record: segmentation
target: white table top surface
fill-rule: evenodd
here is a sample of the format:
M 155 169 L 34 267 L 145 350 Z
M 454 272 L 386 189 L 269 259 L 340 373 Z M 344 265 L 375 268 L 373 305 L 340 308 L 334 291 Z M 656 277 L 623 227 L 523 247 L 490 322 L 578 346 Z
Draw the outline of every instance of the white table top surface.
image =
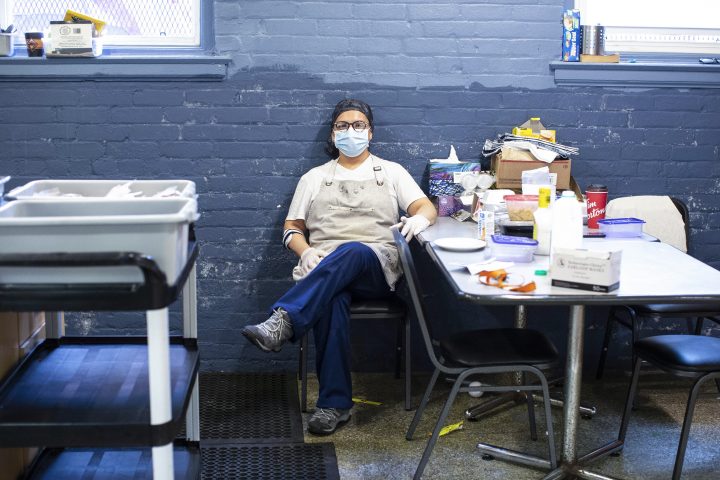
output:
M 640 303 L 688 303 L 704 301 L 720 301 L 720 272 L 669 245 L 654 241 L 652 237 L 646 236 L 629 239 L 614 239 L 602 238 L 584 239 L 583 247 L 592 250 L 622 250 L 620 288 L 610 293 L 593 292 L 551 286 L 549 276 L 536 276 L 535 270 L 548 270 L 549 257 L 535 255 L 532 263 L 515 263 L 505 270 L 512 275 L 522 275 L 525 282 L 536 281 L 537 290 L 530 293 L 517 293 L 481 284 L 470 274 L 465 265 L 489 259 L 489 249 L 470 252 L 447 251 L 434 245 L 434 240 L 446 237 L 464 237 L 475 238 L 477 226 L 474 222 L 460 222 L 448 217 L 440 217 L 436 223 L 421 234 L 419 239 L 444 270 L 459 295 L 481 303 L 524 304 L 540 303 L 549 304 L 617 304 Z

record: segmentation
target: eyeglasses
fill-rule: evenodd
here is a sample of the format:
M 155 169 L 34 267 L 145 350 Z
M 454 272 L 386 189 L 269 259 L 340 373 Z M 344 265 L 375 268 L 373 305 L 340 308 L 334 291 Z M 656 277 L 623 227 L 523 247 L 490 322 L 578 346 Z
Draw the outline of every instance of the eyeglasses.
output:
M 339 131 L 344 132 L 348 130 L 350 126 L 357 132 L 361 132 L 365 130 L 370 127 L 367 122 L 361 121 L 357 121 L 350 123 L 344 121 L 340 121 L 333 124 L 333 131 Z
M 699 61 L 702 64 L 720 64 L 720 59 L 718 58 L 700 58 Z

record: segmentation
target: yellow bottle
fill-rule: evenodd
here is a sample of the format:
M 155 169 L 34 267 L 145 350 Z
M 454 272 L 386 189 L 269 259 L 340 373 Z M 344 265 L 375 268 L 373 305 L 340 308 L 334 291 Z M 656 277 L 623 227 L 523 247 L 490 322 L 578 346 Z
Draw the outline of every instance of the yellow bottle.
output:
M 552 212 L 550 208 L 550 203 L 551 189 L 546 187 L 539 188 L 538 207 L 533 214 L 533 239 L 538 240 L 538 246 L 535 255 L 549 255 L 550 251 L 552 224 Z

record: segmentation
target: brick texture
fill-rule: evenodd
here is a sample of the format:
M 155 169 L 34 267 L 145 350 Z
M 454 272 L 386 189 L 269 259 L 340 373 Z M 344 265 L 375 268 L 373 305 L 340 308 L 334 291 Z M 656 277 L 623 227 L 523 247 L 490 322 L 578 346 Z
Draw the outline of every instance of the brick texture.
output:
M 200 337 L 205 369 L 294 368 L 295 350 L 291 348 L 271 357 L 256 353 L 238 334 L 243 325 L 264 320 L 271 302 L 291 285 L 288 275 L 295 259 L 280 247 L 281 226 L 299 175 L 326 160 L 323 151 L 332 106 L 343 97 L 363 98 L 374 107 L 376 122 L 373 153 L 403 164 L 422 184 L 428 158 L 445 157 L 452 143 L 462 159 L 478 159 L 484 140 L 509 130 L 531 116 L 540 116 L 548 127 L 557 128 L 560 141 L 580 147 L 581 154 L 573 160 L 573 174 L 582 186 L 597 182 L 608 185 L 611 197 L 635 194 L 669 194 L 685 200 L 691 210 L 692 254 L 716 267 L 720 266 L 720 108 L 717 90 L 689 89 L 555 88 L 547 63 L 559 55 L 562 1 L 538 0 L 361 2 L 301 1 L 215 0 L 215 28 L 219 52 L 233 57 L 230 77 L 222 82 L 7 82 L 0 84 L 0 144 L 3 154 L 1 173 L 13 175 L 9 188 L 39 178 L 188 178 L 197 183 L 201 213 L 197 231 L 203 250 L 198 264 Z M 144 326 L 136 316 L 86 313 L 70 316 L 71 331 L 111 333 Z M 372 344 L 380 364 L 369 367 L 392 367 L 392 348 Z M 489 312 L 488 323 L 508 324 L 511 312 L 503 309 Z M 471 322 L 474 316 L 466 307 L 456 306 L 461 321 Z M 563 345 L 564 323 L 559 322 L 553 336 Z M 591 312 L 591 323 L 601 323 L 604 312 Z

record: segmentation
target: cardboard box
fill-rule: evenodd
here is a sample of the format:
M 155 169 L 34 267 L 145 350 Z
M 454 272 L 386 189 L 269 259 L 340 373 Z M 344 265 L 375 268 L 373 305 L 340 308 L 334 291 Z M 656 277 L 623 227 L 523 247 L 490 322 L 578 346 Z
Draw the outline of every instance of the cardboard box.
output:
M 51 49 L 48 53 L 56 55 L 92 55 L 93 24 L 89 21 L 83 21 L 83 23 L 78 23 L 59 21 L 50 21 L 50 27 Z
M 16 364 L 26 354 L 40 341 L 45 337 L 44 326 L 44 313 L 40 312 L 23 313 L 5 312 L 0 312 L 0 378 L 4 377 Z M 38 448 L 0 448 L 0 474 L 0 480 L 14 480 L 20 477 L 24 469 L 33 459 L 38 452 Z
M 550 269 L 551 285 L 553 286 L 600 292 L 609 292 L 615 290 L 619 287 L 622 251 L 600 251 L 577 249 L 558 248 L 553 254 Z
M 580 10 L 574 9 L 572 10 L 568 9 L 563 14 L 563 23 L 562 54 L 562 61 L 569 62 L 576 62 L 580 61 L 581 48 L 582 44 L 582 31 L 580 23 Z
M 521 177 L 523 171 L 547 166 L 551 172 L 557 175 L 556 189 L 561 190 L 570 189 L 571 159 L 557 159 L 548 164 L 537 159 L 528 151 L 506 147 L 503 147 L 500 152 L 494 155 L 491 162 L 491 170 L 495 171 L 496 183 L 496 188 L 507 188 L 520 190 L 522 186 Z

